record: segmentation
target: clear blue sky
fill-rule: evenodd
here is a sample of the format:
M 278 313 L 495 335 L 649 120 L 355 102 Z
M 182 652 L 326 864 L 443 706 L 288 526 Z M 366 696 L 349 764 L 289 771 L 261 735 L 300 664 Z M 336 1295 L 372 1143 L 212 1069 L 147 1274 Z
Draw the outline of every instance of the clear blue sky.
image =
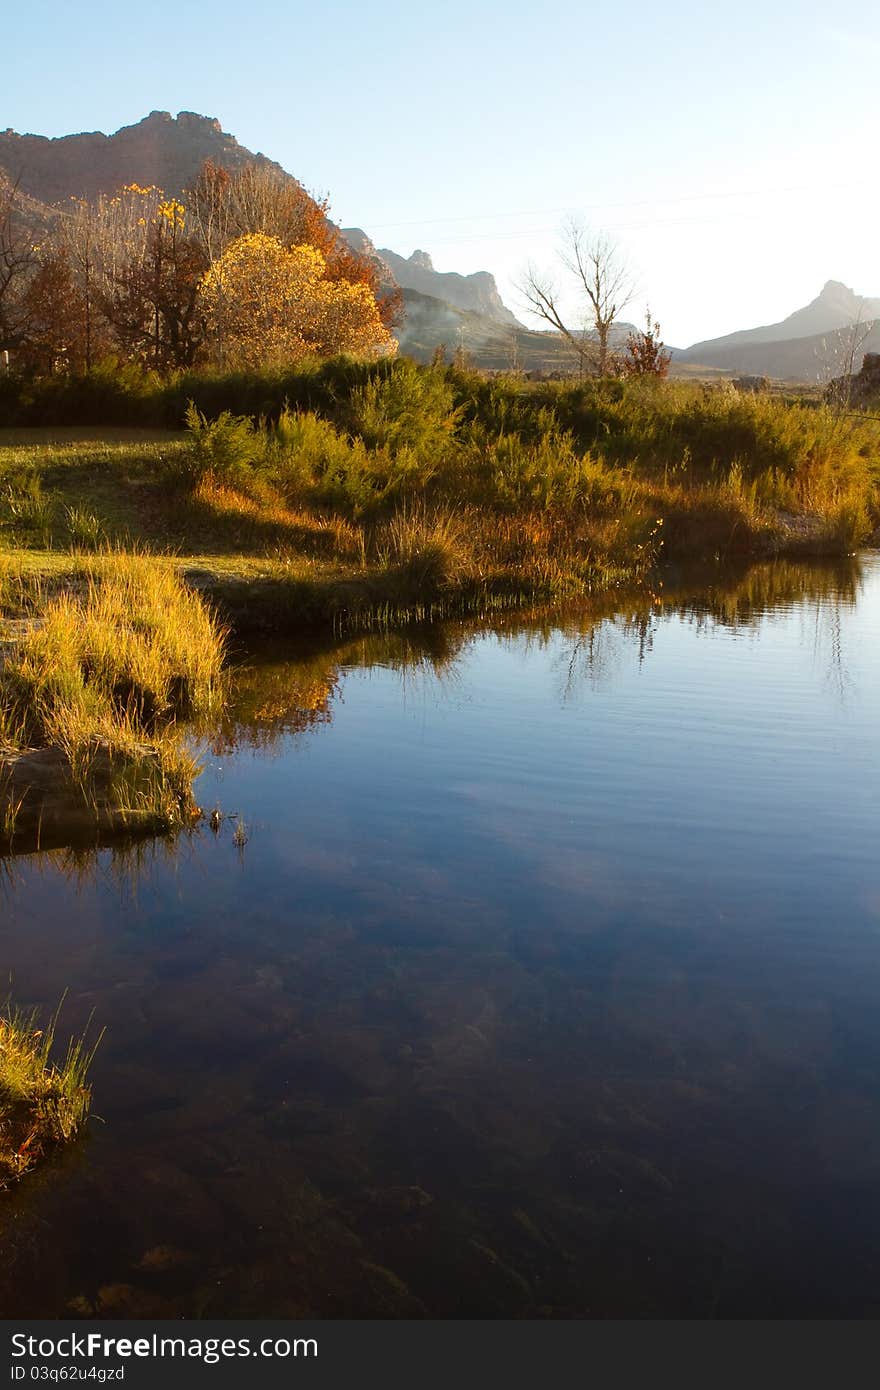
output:
M 550 264 L 564 213 L 581 209 L 593 226 L 610 230 L 636 268 L 641 292 L 631 315 L 648 299 L 669 342 L 680 344 L 782 317 L 814 296 L 827 278 L 841 279 L 863 294 L 880 296 L 880 4 L 857 0 L 836 7 L 811 0 L 736 0 L 718 7 L 701 0 L 639 0 L 617 5 L 561 0 L 552 5 L 453 0 L 434 9 L 417 3 L 353 4 L 158 0 L 137 8 L 93 1 L 81 7 L 55 1 L 16 6 L 4 21 L 4 79 L 0 95 L 0 125 L 51 136 L 91 129 L 110 132 L 158 109 L 215 115 L 242 144 L 275 158 L 313 190 L 329 193 L 335 220 L 364 227 L 377 243 L 408 254 L 418 246 L 431 251 L 437 269 L 492 269 L 511 308 L 520 308 L 512 282 L 527 260 Z

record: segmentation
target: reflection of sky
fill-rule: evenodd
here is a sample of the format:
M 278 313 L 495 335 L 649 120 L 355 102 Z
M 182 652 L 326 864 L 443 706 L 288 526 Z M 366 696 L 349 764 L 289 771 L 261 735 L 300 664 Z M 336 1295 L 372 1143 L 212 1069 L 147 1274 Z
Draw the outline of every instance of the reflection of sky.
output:
M 94 1011 L 110 1030 L 95 1073 L 107 1126 L 85 1170 L 99 1180 L 107 1164 L 127 1212 L 136 1210 L 148 1244 L 168 1243 L 168 1212 L 186 1220 L 194 1199 L 173 1173 L 142 1194 L 140 1165 L 162 1174 L 168 1133 L 199 1170 L 224 1134 L 256 1195 L 281 1189 L 294 1162 L 320 1187 L 327 1169 L 357 1187 L 412 1183 L 442 1195 L 454 1146 L 456 1194 L 483 1241 L 517 1264 L 480 1195 L 494 1162 L 521 1185 L 517 1202 L 567 1227 L 579 1202 L 595 1222 L 593 1175 L 628 1173 L 626 1191 L 648 1182 L 647 1206 L 628 1218 L 641 1241 L 646 1212 L 667 1211 L 675 1238 L 690 1229 L 692 1192 L 739 1192 L 746 1228 L 731 1202 L 730 1229 L 757 1229 L 768 1210 L 814 1233 L 829 1289 L 846 1289 L 827 1251 L 880 1236 L 880 1209 L 817 1236 L 823 1183 L 873 1183 L 880 1160 L 880 1008 L 877 695 L 880 688 L 880 564 L 870 560 L 857 607 L 807 600 L 740 629 L 663 611 L 654 616 L 649 645 L 621 622 L 603 624 L 589 645 L 572 628 L 537 637 L 481 634 L 466 642 L 451 670 L 344 667 L 330 722 L 280 739 L 271 750 L 210 757 L 198 790 L 203 805 L 243 816 L 249 840 L 240 854 L 232 843 L 233 820 L 145 852 L 141 869 L 103 851 L 76 882 L 59 858 L 15 861 L 0 898 L 3 955 L 20 1001 L 55 1003 L 66 987 L 71 1028 Z M 68 1229 L 73 1292 L 85 1284 L 94 1215 L 80 1215 Z M 101 1282 L 132 1278 L 113 1264 L 121 1239 L 110 1221 Z M 801 1268 L 791 1234 L 779 1246 L 788 1277 Z M 277 1128 L 298 1100 L 297 1125 L 279 1147 Z M 682 1307 L 674 1278 L 656 1295 Z M 692 1226 L 711 1246 L 711 1224 Z M 232 1292 L 226 1313 L 245 1306 Z
M 348 670 L 330 727 L 288 743 L 288 754 L 272 763 L 230 760 L 219 783 L 209 770 L 201 794 L 238 810 L 255 826 L 243 873 L 325 875 L 408 885 L 420 893 L 428 866 L 453 902 L 464 881 L 508 912 L 525 907 L 562 918 L 587 906 L 600 913 L 623 907 L 649 919 L 708 913 L 813 914 L 866 900 L 867 846 L 876 825 L 877 738 L 872 697 L 878 688 L 878 604 L 880 567 L 873 566 L 857 609 L 841 608 L 836 638 L 829 611 L 809 601 L 770 613 L 759 625 L 735 629 L 662 614 L 654 620 L 650 651 L 641 662 L 636 634 L 606 621 L 591 642 L 557 632 L 547 642 L 486 635 L 466 645 L 451 680 L 435 681 L 424 669 L 406 677 L 392 669 Z M 835 649 L 845 670 L 844 686 L 828 676 Z

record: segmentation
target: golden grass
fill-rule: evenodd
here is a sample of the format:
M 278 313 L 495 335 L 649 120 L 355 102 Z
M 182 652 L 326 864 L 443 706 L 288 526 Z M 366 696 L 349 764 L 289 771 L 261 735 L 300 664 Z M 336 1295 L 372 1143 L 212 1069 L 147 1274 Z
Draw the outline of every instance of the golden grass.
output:
M 296 623 L 362 626 L 414 615 L 463 612 L 549 600 L 647 579 L 665 560 L 848 552 L 864 542 L 880 523 L 880 428 L 867 416 L 843 418 L 825 403 L 674 382 L 534 383 L 449 371 L 445 377 L 407 364 L 381 390 L 340 392 L 324 412 L 284 408 L 270 423 L 215 412 L 236 398 L 213 395 L 214 413 L 193 414 L 190 435 L 124 438 L 116 431 L 56 432 L 58 439 L 0 444 L 0 534 L 15 544 L 18 565 L 56 573 L 82 570 L 82 556 L 65 563 L 59 552 L 75 535 L 89 546 L 102 536 L 137 536 L 142 552 L 175 557 L 180 570 L 201 569 L 204 586 L 243 628 L 288 628 Z M 4 514 L 3 478 L 15 494 Z M 46 523 L 47 498 L 55 520 Z
M 87 1083 L 87 1075 L 100 1039 L 89 1047 L 84 1037 L 70 1040 L 63 1058 L 57 1062 L 52 1059 L 57 1027 L 58 1011 L 45 1028 L 38 1028 L 35 1013 L 26 1014 L 8 1007 L 0 1013 L 0 1188 L 20 1177 L 56 1146 L 71 1141 L 83 1126 L 90 1110 L 91 1090 Z
M 176 722 L 181 715 L 204 716 L 219 708 L 223 697 L 224 634 L 201 598 L 181 582 L 172 566 L 147 555 L 108 552 L 78 558 L 66 591 L 53 594 L 46 588 L 31 594 L 32 623 L 10 641 L 0 673 L 0 742 L 12 750 L 53 747 L 62 751 L 66 768 L 85 801 L 95 803 L 96 820 L 107 798 L 122 820 L 131 812 L 153 812 L 157 823 L 173 823 L 188 813 L 196 764 L 184 747 Z M 14 802 L 11 790 L 5 798 L 5 819 L 12 817 Z M 19 594 L 28 585 L 18 576 Z

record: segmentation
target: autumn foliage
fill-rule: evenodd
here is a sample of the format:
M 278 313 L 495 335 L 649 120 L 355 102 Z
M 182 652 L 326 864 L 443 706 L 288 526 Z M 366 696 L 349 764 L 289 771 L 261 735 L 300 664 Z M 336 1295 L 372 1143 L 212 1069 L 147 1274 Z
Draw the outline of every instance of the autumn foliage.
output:
M 296 361 L 307 355 L 327 355 L 338 352 L 361 354 L 392 351 L 397 345 L 381 321 L 375 298 L 366 285 L 328 278 L 326 258 L 316 247 L 304 244 L 286 247 L 278 237 L 259 233 L 245 234 L 232 241 L 204 275 L 199 291 L 208 337 L 220 362 L 251 367 Z
M 329 201 L 312 197 L 297 181 L 270 166 L 251 164 L 233 173 L 207 160 L 188 196 L 193 222 L 210 261 L 214 263 L 231 241 L 245 235 L 259 233 L 275 238 L 285 247 L 308 245 L 323 254 L 326 280 L 364 285 L 375 298 L 383 325 L 390 329 L 399 321 L 404 307 L 400 291 L 382 285 L 376 264 L 352 251 L 328 218 Z
M 644 329 L 629 334 L 626 340 L 626 353 L 621 362 L 622 373 L 627 376 L 645 376 L 663 379 L 668 375 L 671 357 L 660 337 L 660 323 L 653 319 L 649 310 L 646 315 L 646 323 Z
M 351 251 L 328 217 L 328 203 L 314 198 L 298 182 L 272 166 L 254 163 L 231 173 L 207 161 L 193 186 L 179 199 L 154 186 L 128 185 L 91 203 L 76 199 L 54 210 L 49 225 L 12 239 L 15 190 L 7 190 L 0 226 L 0 263 L 12 269 L 1 283 L 0 346 L 14 349 L 16 365 L 39 373 L 88 370 L 109 355 L 163 372 L 209 362 L 255 367 L 344 352 L 365 356 L 391 353 L 397 346 L 388 329 L 400 314 L 400 296 L 380 284 L 375 264 Z

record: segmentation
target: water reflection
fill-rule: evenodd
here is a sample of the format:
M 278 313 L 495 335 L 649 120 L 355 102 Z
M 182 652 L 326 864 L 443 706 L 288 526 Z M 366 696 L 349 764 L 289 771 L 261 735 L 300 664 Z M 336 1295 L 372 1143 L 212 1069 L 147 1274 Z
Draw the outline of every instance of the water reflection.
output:
M 655 593 L 555 614 L 510 615 L 487 630 L 464 622 L 243 662 L 228 720 L 206 745 L 202 800 L 246 817 L 249 843 L 237 853 L 231 820 L 172 841 L 10 860 L 1 899 L 3 966 L 21 1003 L 53 1004 L 67 986 L 71 1030 L 92 1012 L 109 1031 L 95 1066 L 97 1120 L 86 1143 L 0 1201 L 0 1306 L 7 1315 L 711 1316 L 875 1313 L 880 1292 L 874 1265 L 880 1230 L 880 875 L 876 869 L 880 566 L 872 560 L 839 569 L 771 565 L 723 580 L 683 575 Z
M 501 640 L 516 642 L 524 652 L 545 651 L 562 636 L 566 642 L 556 661 L 563 675 L 559 691 L 563 698 L 573 695 L 580 684 L 592 686 L 612 677 L 623 647 L 635 654 L 640 665 L 650 656 L 657 627 L 673 615 L 703 634 L 720 625 L 731 631 L 756 629 L 770 617 L 796 607 L 812 627 L 814 648 L 828 663 L 828 677 L 842 696 L 847 684 L 840 614 L 855 607 L 861 589 L 862 565 L 856 556 L 844 561 L 806 564 L 780 559 L 737 572 L 726 569 L 677 573 L 658 588 L 623 596 L 612 592 L 564 610 L 514 612 L 492 619 L 489 630 Z M 334 701 L 341 697 L 345 671 L 379 668 L 396 672 L 405 688 L 418 686 L 420 678 L 428 678 L 440 690 L 456 690 L 456 673 L 464 654 L 487 628 L 485 623 L 466 621 L 412 626 L 401 633 L 376 633 L 319 645 L 304 645 L 291 660 L 291 642 L 263 648 L 251 660 L 238 663 L 229 710 L 209 746 L 218 757 L 241 747 L 268 750 L 277 741 L 332 721 Z

